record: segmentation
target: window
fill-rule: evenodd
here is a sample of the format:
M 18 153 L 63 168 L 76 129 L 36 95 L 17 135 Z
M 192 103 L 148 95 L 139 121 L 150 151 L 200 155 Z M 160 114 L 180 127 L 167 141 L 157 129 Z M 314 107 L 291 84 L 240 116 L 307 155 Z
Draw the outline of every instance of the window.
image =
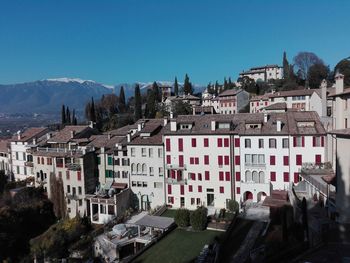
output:
M 226 181 L 230 181 L 231 178 L 230 173 L 231 172 L 225 172 L 225 179 Z
M 230 139 L 226 138 L 224 140 L 224 147 L 229 147 L 229 140 Z
M 144 174 L 144 176 L 147 172 L 147 168 L 146 164 L 142 164 L 142 174 Z
M 236 193 L 239 194 L 240 194 L 240 187 L 237 187 L 236 189 Z
M 241 176 L 240 172 L 236 172 L 236 180 L 237 182 L 241 181 Z
M 250 154 L 245 154 L 245 164 L 251 164 L 252 162 L 252 155 Z
M 163 167 L 159 167 L 158 171 L 159 175 L 159 176 L 163 176 L 164 174 Z
M 209 139 L 208 138 L 204 138 L 204 147 L 209 147 Z
M 189 187 L 188 190 L 190 192 L 194 191 L 193 190 L 193 186 L 191 185 L 187 186 Z
M 240 147 L 240 139 L 239 138 L 235 138 L 235 147 Z
M 168 155 L 166 156 L 167 164 L 171 164 L 171 157 L 172 156 Z
M 202 181 L 202 174 L 200 173 L 198 173 L 198 180 L 201 181 Z
M 276 172 L 270 172 L 270 177 L 271 181 L 276 181 Z
M 224 172 L 220 171 L 219 174 L 219 181 L 224 181 Z
M 163 149 L 159 148 L 158 151 L 158 156 L 159 158 L 163 158 Z
M 302 165 L 302 155 L 296 155 L 296 165 Z
M 70 185 L 67 185 L 67 193 L 70 193 Z
M 218 138 L 217 141 L 217 147 L 222 147 L 222 138 Z
M 221 166 L 223 165 L 223 156 L 218 156 L 218 165 Z
M 149 148 L 149 157 L 153 158 L 153 148 Z
M 168 194 L 172 194 L 172 185 L 168 185 Z
M 251 148 L 251 140 L 249 139 L 245 139 L 245 148 Z
M 287 156 L 283 156 L 283 164 L 284 166 L 288 166 L 289 164 L 289 157 Z
M 154 176 L 154 168 L 153 167 L 149 167 L 149 174 L 150 176 Z
M 317 136 L 313 136 L 313 147 L 318 147 L 323 146 L 322 143 L 323 140 L 324 142 L 324 137 Z
M 264 183 L 265 181 L 265 175 L 263 171 L 260 171 L 259 174 L 259 183 Z
M 220 188 L 220 193 L 224 193 L 224 187 L 220 186 L 220 187 L 219 190 Z
M 184 167 L 184 160 L 183 155 L 179 155 L 179 165 L 180 167 Z
M 69 180 L 70 178 L 70 172 L 68 171 L 66 171 L 66 179 Z
M 209 171 L 205 171 L 205 180 L 209 181 L 210 179 L 210 175 Z
M 225 165 L 229 165 L 229 156 L 224 156 L 224 163 Z
M 132 147 L 131 150 L 131 156 L 134 157 L 135 157 L 135 148 Z
M 201 204 L 201 199 L 200 198 L 196 198 L 196 204 L 199 205 Z
M 192 143 L 192 147 L 196 147 L 196 138 L 192 138 L 191 143 Z
M 252 178 L 255 183 L 259 183 L 259 175 L 257 171 L 253 171 L 252 174 Z
M 293 146 L 296 147 L 304 147 L 305 142 L 304 140 L 304 136 L 297 136 L 293 137 Z
M 147 149 L 145 148 L 141 148 L 141 153 L 142 157 L 146 157 L 147 155 Z
M 178 151 L 181 152 L 183 151 L 183 140 L 184 139 L 180 138 L 178 140 Z
M 299 181 L 299 173 L 294 173 L 294 183 L 298 183 Z
M 113 165 L 113 157 L 112 156 L 108 156 L 108 165 Z
M 321 155 L 315 155 L 315 162 L 316 164 L 320 164 L 321 162 Z
M 198 186 L 198 192 L 202 192 L 202 186 Z
M 82 187 L 80 185 L 78 188 L 78 194 L 81 195 L 82 193 Z
M 19 160 L 19 157 L 18 152 L 15 152 L 16 158 L 16 160 Z M 39 160 L 38 162 L 40 165 L 40 158 L 38 156 Z
M 81 171 L 77 171 L 77 180 L 80 181 L 81 181 Z
M 253 181 L 252 176 L 251 170 L 250 172 L 248 169 L 245 173 L 245 176 L 246 182 L 249 182 Z
M 235 156 L 235 165 L 240 165 L 240 156 Z
M 287 172 L 285 172 L 283 173 L 284 177 L 284 182 L 289 182 L 289 173 Z
M 264 140 L 263 139 L 259 139 L 258 144 L 259 144 L 259 148 L 264 148 Z
M 276 140 L 276 139 L 269 139 L 269 148 L 276 148 L 276 143 L 277 145 Z
M 52 165 L 52 158 L 47 158 L 47 163 L 48 165 Z
M 204 163 L 205 165 L 209 165 L 209 155 L 204 155 Z
M 275 156 L 271 155 L 270 158 L 270 165 L 275 165 Z
M 194 205 L 195 203 L 195 198 L 191 198 L 191 205 Z
M 283 138 L 282 141 L 282 148 L 289 148 L 289 142 L 288 138 Z
M 167 138 L 166 141 L 166 151 L 169 152 L 171 150 L 170 139 L 171 138 Z

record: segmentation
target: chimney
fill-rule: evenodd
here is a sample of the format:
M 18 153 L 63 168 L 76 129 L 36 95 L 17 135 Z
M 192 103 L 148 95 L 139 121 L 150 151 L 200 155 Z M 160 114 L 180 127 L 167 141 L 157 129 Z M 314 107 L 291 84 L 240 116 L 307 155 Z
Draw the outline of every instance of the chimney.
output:
M 127 133 L 127 142 L 130 143 L 131 141 L 131 134 L 129 133 Z
M 90 128 L 94 128 L 94 122 L 93 121 L 89 121 L 89 126 Z
M 281 132 L 282 126 L 282 124 L 281 120 L 277 120 L 276 124 L 277 132 Z
M 196 115 L 196 112 L 195 107 L 192 107 L 193 116 L 194 115 Z
M 338 72 L 335 76 L 336 88 L 336 94 L 339 94 L 343 92 L 344 88 L 344 75 L 343 75 L 339 73 Z
M 269 116 L 268 115 L 267 113 L 264 113 L 264 123 L 267 123 L 268 121 Z
M 327 81 L 324 79 L 323 79 L 320 86 L 321 90 L 321 97 L 322 113 L 321 117 L 323 117 L 327 116 Z
M 107 136 L 108 138 L 109 141 L 111 138 L 111 134 L 109 132 Z
M 51 137 L 51 133 L 47 133 L 46 136 L 46 137 L 48 141 Z
M 37 142 L 35 137 L 34 139 L 33 137 L 33 145 L 36 145 L 36 141 Z
M 174 115 L 173 117 L 173 112 L 170 112 L 170 119 L 173 119 Z
M 138 125 L 138 131 L 141 131 L 142 127 L 142 124 L 140 122 Z
M 104 154 L 105 152 L 105 147 L 101 147 L 101 153 Z
M 20 129 L 17 133 L 17 139 L 20 140 L 21 140 L 21 133 Z
M 173 131 L 177 131 L 177 123 L 175 119 L 172 119 L 170 122 L 170 130 Z
M 164 127 L 167 125 L 168 121 L 168 119 L 166 118 L 164 118 Z
M 214 131 L 216 130 L 216 124 L 215 120 L 212 120 L 211 123 L 211 130 Z
M 71 139 L 74 138 L 75 132 L 73 129 L 71 132 L 70 130 L 70 135 Z

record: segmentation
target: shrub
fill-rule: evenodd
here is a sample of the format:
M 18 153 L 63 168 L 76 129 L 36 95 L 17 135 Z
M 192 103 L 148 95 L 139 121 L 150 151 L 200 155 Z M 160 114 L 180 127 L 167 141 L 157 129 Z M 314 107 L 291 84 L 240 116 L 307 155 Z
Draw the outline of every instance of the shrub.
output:
M 233 212 L 237 213 L 239 209 L 239 205 L 237 201 L 231 199 L 228 203 L 228 209 L 232 212 Z
M 199 231 L 206 229 L 207 221 L 207 214 L 208 212 L 206 208 L 204 207 L 200 207 L 198 208 L 190 214 L 190 222 L 194 230 Z
M 174 219 L 176 224 L 180 227 L 185 227 L 189 226 L 190 220 L 190 213 L 188 209 L 185 209 L 181 208 L 177 210 L 176 209 L 175 217 Z

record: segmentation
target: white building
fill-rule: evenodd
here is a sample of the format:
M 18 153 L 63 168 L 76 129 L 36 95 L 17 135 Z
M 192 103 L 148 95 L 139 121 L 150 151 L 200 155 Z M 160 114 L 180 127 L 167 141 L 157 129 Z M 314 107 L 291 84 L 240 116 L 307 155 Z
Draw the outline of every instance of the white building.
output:
M 240 112 L 249 102 L 249 93 L 242 89 L 229 89 L 231 90 L 226 90 L 222 92 L 218 95 L 219 105 L 219 112 L 222 114 L 234 114 Z
M 254 80 L 255 82 L 260 81 L 265 81 L 265 82 L 272 79 L 276 80 L 277 79 L 283 79 L 283 68 L 278 66 L 279 65 L 265 65 L 267 66 L 255 67 L 251 68 L 250 70 L 241 72 L 239 75 L 240 78 L 247 77 Z
M 0 140 L 0 172 L 1 170 L 5 172 L 5 175 L 9 176 L 11 173 L 11 158 L 10 145 L 10 141 L 8 140 Z
M 29 128 L 23 132 L 23 133 L 19 131 L 16 136 L 11 139 L 11 169 L 13 173 L 15 180 L 22 180 L 26 179 L 31 176 L 34 176 L 33 169 L 32 157 L 30 153 L 30 149 L 37 146 L 37 142 L 42 139 L 42 137 L 46 138 L 46 134 L 50 131 L 46 128 Z

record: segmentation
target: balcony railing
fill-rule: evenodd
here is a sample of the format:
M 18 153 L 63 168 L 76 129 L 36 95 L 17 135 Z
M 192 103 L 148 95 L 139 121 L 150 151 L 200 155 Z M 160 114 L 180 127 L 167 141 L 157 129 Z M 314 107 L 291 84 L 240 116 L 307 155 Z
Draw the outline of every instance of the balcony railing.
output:
M 25 161 L 25 166 L 29 167 L 33 167 L 33 162 L 31 162 L 27 161 L 26 163 Z
M 36 150 L 38 152 L 59 153 L 63 153 L 80 154 L 84 154 L 87 152 L 89 152 L 94 151 L 94 147 L 87 147 L 83 149 L 75 149 L 59 148 L 55 148 L 41 147 L 37 147 Z
M 81 169 L 81 165 L 77 163 L 68 163 L 65 165 L 68 170 L 76 171 L 80 171 Z
M 266 167 L 266 163 L 245 163 L 245 167 L 250 168 L 261 168 L 265 169 Z
M 166 164 L 166 169 L 181 170 L 186 170 L 186 166 L 185 164 L 181 166 L 178 164 Z
M 166 183 L 169 184 L 176 184 L 183 185 L 187 185 L 187 179 L 181 179 L 179 180 L 175 178 L 166 178 Z

